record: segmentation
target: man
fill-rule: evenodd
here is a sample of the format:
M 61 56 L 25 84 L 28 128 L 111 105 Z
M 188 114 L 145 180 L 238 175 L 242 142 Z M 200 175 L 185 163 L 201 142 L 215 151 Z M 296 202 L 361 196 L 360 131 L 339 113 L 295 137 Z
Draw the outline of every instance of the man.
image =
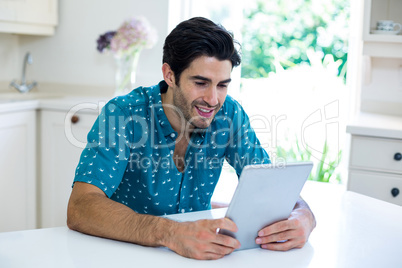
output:
M 193 18 L 178 25 L 165 39 L 162 69 L 164 80 L 154 87 L 141 87 L 124 96 L 113 99 L 104 107 L 88 136 L 88 143 L 82 154 L 77 170 L 68 208 L 68 228 L 89 234 L 149 246 L 165 246 L 183 256 L 199 259 L 217 259 L 229 254 L 241 245 L 235 238 L 216 233 L 217 228 L 237 231 L 236 224 L 227 218 L 189 222 L 174 222 L 159 215 L 210 209 L 210 200 L 221 171 L 223 158 L 227 160 L 239 175 L 245 165 L 255 163 L 270 163 L 269 157 L 258 141 L 246 115 L 240 105 L 226 94 L 232 69 L 240 64 L 240 57 L 235 48 L 233 37 L 223 28 L 204 18 Z M 276 223 L 259 231 L 256 241 L 263 249 L 284 250 L 303 247 L 315 225 L 314 216 L 304 201 L 300 199 L 288 220 Z M 276 243 L 283 240 L 287 242 Z

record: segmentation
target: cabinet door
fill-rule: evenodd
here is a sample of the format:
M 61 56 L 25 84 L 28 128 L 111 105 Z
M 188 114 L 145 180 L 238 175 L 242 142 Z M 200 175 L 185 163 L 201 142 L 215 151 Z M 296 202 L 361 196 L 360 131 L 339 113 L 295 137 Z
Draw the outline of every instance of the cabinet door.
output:
M 57 24 L 58 14 L 57 12 L 58 4 L 57 0 L 26 0 L 22 1 L 0 1 L 0 32 L 28 34 L 50 35 L 54 33 L 54 28 Z
M 41 177 L 41 193 L 40 204 L 41 208 L 40 225 L 43 228 L 61 226 L 66 226 L 67 206 L 70 194 L 76 167 L 78 163 L 81 152 L 86 141 L 86 136 L 98 116 L 95 114 L 75 114 L 73 118 L 65 112 L 53 111 L 41 111 L 41 146 L 42 150 Z M 67 130 L 64 123 L 68 121 L 76 123 L 68 124 L 72 128 Z M 81 143 L 82 147 L 76 145 Z
M 0 196 L 0 232 L 5 231 L 12 231 L 36 228 L 36 132 L 35 111 L 25 111 L 6 114 L 0 114 L 0 184 L 2 190 Z

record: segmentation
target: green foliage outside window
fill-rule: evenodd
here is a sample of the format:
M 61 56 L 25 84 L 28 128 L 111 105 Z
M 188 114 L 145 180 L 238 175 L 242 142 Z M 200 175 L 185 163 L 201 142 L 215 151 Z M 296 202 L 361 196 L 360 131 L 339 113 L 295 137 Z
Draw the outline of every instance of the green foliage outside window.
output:
M 335 61 L 341 61 L 338 69 L 340 77 L 346 78 L 346 67 L 348 43 L 349 0 L 251 0 L 245 5 L 242 35 L 242 68 L 241 72 L 243 78 L 257 78 L 268 77 L 269 72 L 274 72 L 279 63 L 284 69 L 300 64 L 309 64 L 307 50 L 311 48 L 322 53 L 322 59 L 328 54 L 333 55 Z
M 346 66 L 348 53 L 349 25 L 350 12 L 349 7 L 349 0 L 250 0 L 244 6 L 242 36 L 242 58 L 241 75 L 244 81 L 250 80 L 261 81 L 258 88 L 264 88 L 267 93 L 266 99 L 272 97 L 274 90 L 278 88 L 291 94 L 292 89 L 287 87 L 287 81 L 280 82 L 272 88 L 273 83 L 264 85 L 264 78 L 271 79 L 270 73 L 275 73 L 286 79 L 299 79 L 300 90 L 311 87 L 311 91 L 306 91 L 306 96 L 317 97 L 324 92 L 330 90 L 340 100 L 343 90 L 342 86 L 335 87 L 318 81 L 324 70 L 331 72 L 331 77 L 346 79 Z M 325 141 L 321 148 L 321 155 L 312 154 L 312 148 L 302 146 L 296 136 L 296 140 L 281 141 L 277 147 L 277 156 L 285 159 L 289 162 L 298 161 L 313 161 L 315 165 L 308 180 L 324 182 L 342 183 L 341 171 L 337 168 L 342 156 L 342 150 L 336 151 Z M 306 80 L 299 76 L 294 76 L 294 72 L 309 69 L 303 67 L 311 67 L 311 72 L 317 72 L 312 76 L 306 75 Z M 306 106 L 310 102 L 306 101 L 299 105 Z M 278 72 L 283 69 L 289 69 L 285 72 Z M 331 68 L 326 67 L 330 61 Z M 325 83 L 331 83 L 328 79 Z
M 322 153 L 320 159 L 313 159 L 311 149 L 302 147 L 299 141 L 296 136 L 295 142 L 290 149 L 286 149 L 278 145 L 277 151 L 278 157 L 284 158 L 287 162 L 310 161 L 314 161 L 314 167 L 309 176 L 308 180 L 323 182 L 341 183 L 342 181 L 341 174 L 336 171 L 336 167 L 337 168 L 342 156 L 342 152 L 341 149 L 335 157 L 330 155 L 329 151 L 329 147 L 326 141 L 323 146 Z

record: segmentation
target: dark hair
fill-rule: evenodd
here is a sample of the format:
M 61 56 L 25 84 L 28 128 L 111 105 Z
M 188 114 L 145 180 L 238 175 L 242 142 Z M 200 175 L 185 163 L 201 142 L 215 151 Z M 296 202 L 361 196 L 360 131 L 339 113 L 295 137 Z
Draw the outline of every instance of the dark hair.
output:
M 178 86 L 181 73 L 187 68 L 188 68 L 192 61 L 201 56 L 215 57 L 219 60 L 230 60 L 232 64 L 232 68 L 238 66 L 242 62 L 239 54 L 235 47 L 235 43 L 238 44 L 233 38 L 233 34 L 227 31 L 223 26 L 215 24 L 215 23 L 205 18 L 199 17 L 195 17 L 182 22 L 175 27 L 170 34 L 166 37 L 163 49 L 163 63 L 167 63 L 174 73 L 176 82 Z

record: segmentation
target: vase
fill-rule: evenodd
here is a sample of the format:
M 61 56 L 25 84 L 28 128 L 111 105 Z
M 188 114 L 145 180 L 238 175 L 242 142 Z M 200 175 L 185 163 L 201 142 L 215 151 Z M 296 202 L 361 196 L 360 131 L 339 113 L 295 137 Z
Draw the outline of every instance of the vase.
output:
M 136 80 L 136 72 L 139 58 L 140 54 L 140 50 L 136 50 L 128 53 L 120 53 L 115 56 L 116 68 L 116 72 L 115 77 L 116 85 L 114 96 L 118 96 L 127 94 L 134 89 L 134 85 Z

